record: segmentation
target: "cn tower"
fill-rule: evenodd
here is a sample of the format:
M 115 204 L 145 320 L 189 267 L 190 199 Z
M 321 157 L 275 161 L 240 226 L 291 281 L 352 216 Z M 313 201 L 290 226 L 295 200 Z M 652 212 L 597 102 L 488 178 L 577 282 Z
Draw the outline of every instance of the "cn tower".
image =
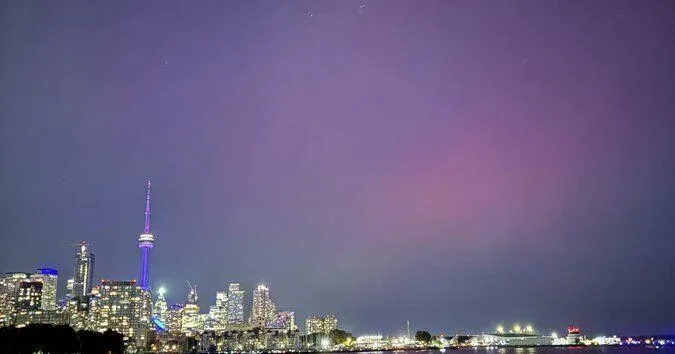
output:
M 145 218 L 145 226 L 144 231 L 140 236 L 138 245 L 141 250 L 142 262 L 140 284 L 143 289 L 148 289 L 149 287 L 148 281 L 149 261 L 149 250 L 154 247 L 154 237 L 151 232 L 151 181 L 148 179 L 146 197 Z

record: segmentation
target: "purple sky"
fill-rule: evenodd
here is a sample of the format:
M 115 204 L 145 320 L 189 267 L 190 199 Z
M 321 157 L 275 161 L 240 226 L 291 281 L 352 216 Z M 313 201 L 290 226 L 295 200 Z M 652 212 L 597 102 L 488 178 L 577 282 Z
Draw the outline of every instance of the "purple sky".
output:
M 251 289 L 261 281 L 269 285 L 280 310 L 295 310 L 299 320 L 312 313 L 335 312 L 346 329 L 360 332 L 399 333 L 408 319 L 413 327 L 448 332 L 490 330 L 497 324 L 530 323 L 543 330 L 560 330 L 572 323 L 599 334 L 675 332 L 675 162 L 675 3 L 668 1 L 295 1 L 155 1 L 75 2 L 4 1 L 0 7 L 0 271 L 25 271 L 44 266 L 58 267 L 64 280 L 73 274 L 73 242 L 88 240 L 97 255 L 96 278 L 138 278 L 141 257 L 135 243 L 143 228 L 144 180 L 153 179 L 153 227 L 157 242 L 151 258 L 151 283 L 167 287 L 170 302 L 185 301 L 188 280 L 199 285 L 202 308 L 215 302 L 215 291 L 232 281 L 242 282 L 250 302 Z

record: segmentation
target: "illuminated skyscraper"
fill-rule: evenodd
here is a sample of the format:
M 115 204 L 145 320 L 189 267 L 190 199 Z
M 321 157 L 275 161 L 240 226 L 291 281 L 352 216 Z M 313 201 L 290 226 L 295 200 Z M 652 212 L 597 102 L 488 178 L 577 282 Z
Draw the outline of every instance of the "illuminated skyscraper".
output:
M 308 335 L 315 333 L 322 333 L 329 334 L 333 330 L 338 328 L 338 320 L 333 314 L 329 314 L 323 317 L 311 316 L 306 319 L 305 326 L 306 331 Z
M 150 310 L 151 294 L 133 281 L 113 281 L 103 280 L 100 289 L 100 297 L 98 305 L 98 313 L 96 321 L 96 325 L 99 331 L 104 331 L 107 329 L 112 329 L 124 335 L 126 339 L 133 339 L 138 347 L 144 347 L 147 342 L 147 336 L 150 325 Z
M 20 283 L 19 286 L 16 299 L 16 309 L 19 311 L 33 311 L 41 309 L 42 307 L 43 283 L 39 281 L 33 281 L 25 280 Z
M 140 285 L 144 290 L 149 288 L 149 250 L 154 247 L 154 237 L 151 231 L 151 223 L 150 219 L 151 215 L 151 183 L 148 179 L 147 185 L 146 196 L 145 219 L 145 224 L 144 231 L 140 236 L 138 245 L 141 250 L 142 261 L 142 265 L 140 279 Z
M 87 251 L 88 244 L 84 241 L 79 244 L 80 248 L 80 252 L 77 253 L 75 257 L 75 270 L 73 282 L 73 287 L 72 296 L 81 296 L 90 294 L 92 289 L 95 259 L 95 255 Z
M 71 278 L 67 280 L 66 287 L 66 298 L 69 299 L 73 297 L 74 297 L 74 278 Z
M 161 321 L 165 323 L 167 313 L 168 309 L 166 300 L 164 295 L 165 293 L 165 289 L 161 287 L 158 291 L 158 295 L 157 299 L 154 304 L 153 309 L 153 316 L 157 318 Z
M 92 321 L 94 318 L 91 308 L 93 295 L 88 295 L 86 296 L 81 296 L 69 298 L 67 304 L 66 310 L 67 314 L 67 323 L 77 331 L 85 329 L 90 329 L 94 324 Z
M 227 321 L 229 325 L 242 325 L 244 322 L 244 302 L 245 292 L 242 290 L 240 290 L 240 285 L 237 283 L 230 283 L 228 290 L 227 313 Z
M 18 327 L 33 324 L 62 324 L 62 315 L 54 309 L 50 310 L 43 310 L 44 291 L 45 284 L 40 280 L 31 278 L 23 280 L 19 285 L 17 293 L 15 307 L 12 316 L 12 323 Z
M 12 322 L 12 317 L 16 306 L 16 298 L 20 283 L 30 277 L 30 273 L 14 272 L 12 273 L 7 273 L 0 275 L 0 327 L 8 325 Z
M 37 274 L 33 274 L 29 277 L 33 280 L 39 281 L 43 284 L 42 289 L 42 301 L 41 310 L 57 310 L 57 304 L 56 297 L 58 278 L 58 272 L 56 269 L 46 268 L 41 268 Z
M 305 326 L 306 334 L 309 335 L 316 333 L 322 333 L 323 331 L 323 322 L 321 317 L 311 316 L 307 318 L 306 317 Z
M 215 306 L 211 306 L 209 312 L 206 325 L 205 324 L 206 329 L 217 331 L 223 331 L 227 329 L 228 322 L 227 321 L 227 301 L 228 299 L 226 291 L 218 291 L 216 294 L 216 302 Z
M 276 307 L 270 296 L 269 288 L 264 285 L 260 285 L 253 291 L 253 299 L 251 319 L 251 324 L 256 327 L 264 328 L 273 323 L 276 319 L 277 312 Z
M 270 327 L 275 329 L 296 330 L 297 328 L 295 324 L 295 317 L 293 311 L 283 311 L 277 313 L 275 321 L 268 327 Z
M 204 323 L 200 320 L 202 319 L 199 312 L 200 308 L 198 304 L 198 295 L 197 291 L 196 286 L 192 286 L 188 281 L 188 283 L 190 290 L 188 296 L 188 300 L 183 309 L 182 314 L 182 332 L 187 335 L 193 335 L 203 330 Z
M 169 306 L 166 316 L 165 323 L 167 327 L 167 331 L 172 334 L 176 335 L 181 333 L 182 329 L 182 325 L 183 313 L 184 305 L 180 304 L 174 304 Z

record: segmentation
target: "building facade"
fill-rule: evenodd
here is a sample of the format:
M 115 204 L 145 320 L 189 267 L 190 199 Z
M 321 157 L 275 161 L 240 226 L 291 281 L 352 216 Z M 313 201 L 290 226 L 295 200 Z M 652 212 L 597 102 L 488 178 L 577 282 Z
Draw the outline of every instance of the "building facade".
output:
M 98 331 L 104 331 L 110 329 L 114 330 L 124 335 L 126 341 L 135 343 L 136 347 L 145 347 L 150 326 L 151 302 L 151 294 L 134 281 L 113 281 L 103 280 L 100 289 L 100 294 L 96 324 Z
M 75 269 L 72 288 L 72 296 L 82 296 L 90 294 L 92 290 L 95 259 L 95 254 L 88 252 L 87 248 L 88 244 L 84 241 L 79 244 L 80 250 L 75 256 Z
M 42 291 L 42 302 L 41 309 L 48 311 L 53 311 L 57 309 L 57 301 L 56 296 L 58 284 L 58 272 L 56 269 L 46 268 L 38 269 L 38 273 L 30 275 L 30 279 L 41 282 L 43 284 Z
M 168 332 L 173 335 L 179 335 L 182 331 L 182 325 L 183 313 L 184 305 L 180 304 L 174 304 L 169 306 L 166 315 L 165 322 Z
M 44 285 L 42 281 L 31 279 L 25 279 L 18 286 L 14 309 L 12 315 L 12 323 L 18 327 L 25 326 L 29 324 L 62 324 L 63 322 L 61 313 L 55 309 L 43 310 L 43 297 Z
M 253 291 L 253 298 L 251 318 L 251 326 L 263 328 L 267 327 L 275 321 L 277 313 L 276 306 L 272 300 L 271 300 L 269 288 L 264 285 L 260 285 Z
M 165 323 L 168 308 L 165 296 L 165 291 L 163 287 L 158 290 L 158 295 L 156 300 L 153 306 L 153 313 L 152 315 L 164 323 Z
M 15 309 L 17 293 L 20 283 L 29 278 L 30 274 L 21 272 L 12 272 L 0 275 L 0 327 L 10 325 L 13 320 L 13 316 Z
M 205 326 L 206 329 L 220 332 L 226 330 L 228 327 L 228 318 L 227 320 L 228 310 L 227 305 L 228 299 L 228 295 L 226 291 L 217 291 L 216 294 L 216 302 L 215 306 L 210 307 L 206 325 Z
M 293 311 L 282 311 L 278 312 L 275 320 L 270 327 L 276 329 L 281 329 L 294 331 L 298 328 L 295 324 L 295 315 Z
M 244 302 L 245 292 L 240 289 L 240 284 L 236 283 L 230 283 L 228 289 L 227 314 L 227 321 L 229 325 L 244 325 Z
M 309 335 L 316 333 L 323 333 L 328 334 L 333 330 L 338 328 L 338 321 L 336 317 L 332 314 L 328 314 L 325 316 L 311 316 L 306 319 L 305 324 L 306 334 Z
M 66 322 L 77 331 L 81 330 L 90 329 L 93 327 L 93 315 L 91 311 L 92 295 L 88 295 L 84 296 L 80 296 L 69 298 L 67 304 L 66 310 L 67 320 Z
M 188 295 L 188 300 L 182 311 L 182 333 L 189 336 L 192 336 L 199 332 L 203 331 L 204 323 L 200 314 L 200 308 L 198 302 L 198 295 L 196 287 L 188 283 L 190 289 Z

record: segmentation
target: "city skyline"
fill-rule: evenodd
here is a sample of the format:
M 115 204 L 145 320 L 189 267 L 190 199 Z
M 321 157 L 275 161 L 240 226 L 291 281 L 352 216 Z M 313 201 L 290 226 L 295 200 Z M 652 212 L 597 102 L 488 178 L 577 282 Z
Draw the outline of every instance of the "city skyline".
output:
M 168 306 L 187 298 L 186 280 L 199 287 L 199 306 L 205 314 L 218 292 L 237 282 L 245 293 L 244 317 L 249 318 L 254 288 L 267 284 L 279 309 L 293 311 L 299 325 L 310 315 L 337 314 L 342 327 L 354 333 L 404 333 L 406 320 L 415 328 L 449 332 L 478 331 L 516 322 L 554 330 L 569 325 L 610 333 L 675 333 L 674 237 L 675 163 L 675 79 L 672 75 L 675 3 L 612 1 L 575 2 L 555 1 L 482 3 L 349 0 L 328 2 L 284 1 L 206 2 L 189 6 L 178 2 L 54 3 L 6 2 L 0 12 L 0 234 L 0 272 L 33 272 L 40 268 L 58 269 L 60 297 L 74 270 L 73 244 L 85 240 L 95 255 L 94 279 L 141 280 L 140 235 L 146 183 L 152 178 L 152 248 L 148 275 L 151 288 L 165 287 Z

